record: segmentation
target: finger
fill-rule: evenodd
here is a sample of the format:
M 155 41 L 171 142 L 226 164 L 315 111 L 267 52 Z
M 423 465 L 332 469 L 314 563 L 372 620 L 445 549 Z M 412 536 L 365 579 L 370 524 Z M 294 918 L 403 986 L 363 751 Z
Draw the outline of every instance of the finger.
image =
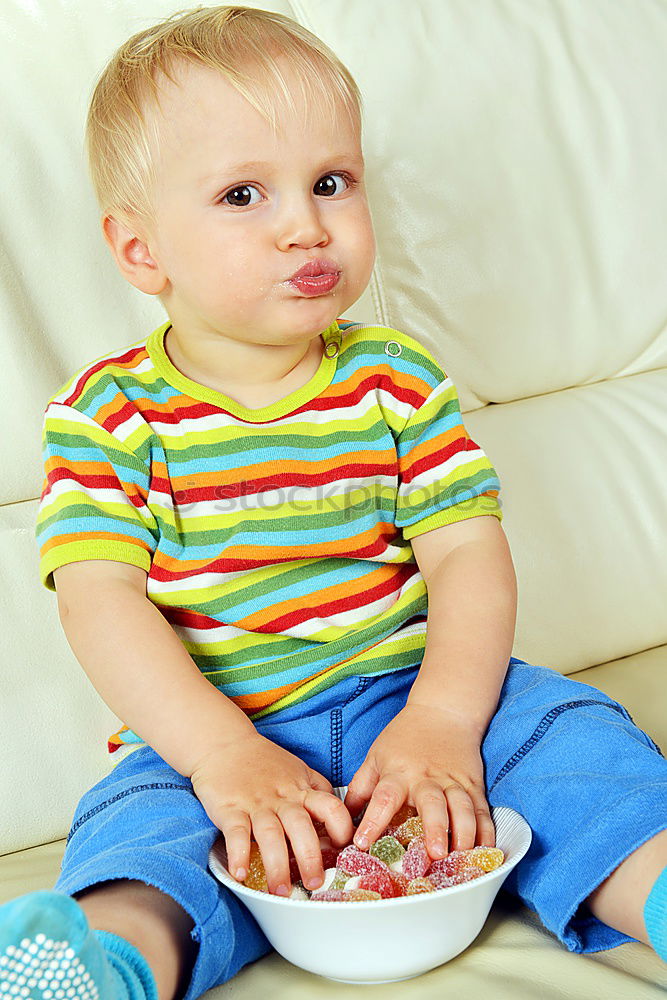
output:
M 447 799 L 441 785 L 433 781 L 424 781 L 412 791 L 413 799 L 423 825 L 427 851 L 433 860 L 444 858 L 448 852 L 449 827 L 450 825 Z
M 374 766 L 366 759 L 350 781 L 344 800 L 344 803 L 351 816 L 355 817 L 360 813 L 371 797 L 379 779 L 379 775 Z
M 311 770 L 310 781 L 313 788 L 333 794 L 333 786 L 323 775 L 316 771 Z
M 395 778 L 389 779 L 383 778 L 378 783 L 369 802 L 364 816 L 354 837 L 354 843 L 362 850 L 369 848 L 383 832 L 394 815 L 403 804 L 407 794 L 407 787 Z
M 230 874 L 238 881 L 243 882 L 247 876 L 249 868 L 250 843 L 251 825 L 249 816 L 240 810 L 231 811 L 226 815 L 225 820 L 219 827 L 224 837 L 227 856 L 227 867 Z
M 267 809 L 257 811 L 252 816 L 252 824 L 254 837 L 258 844 L 267 878 L 268 889 L 270 893 L 288 896 L 290 891 L 289 859 L 284 830 L 281 821 L 274 811 Z
M 476 832 L 476 823 L 475 806 L 467 791 L 460 784 L 453 784 L 445 788 L 445 792 L 450 818 L 450 850 L 466 850 L 474 847 Z
M 475 843 L 478 846 L 495 847 L 496 843 L 495 830 L 495 826 L 491 815 L 490 808 L 483 792 L 475 787 L 471 789 L 469 793 L 474 803 L 477 822 L 477 831 Z
M 351 817 L 344 803 L 336 796 L 323 791 L 313 790 L 305 798 L 304 805 L 310 814 L 323 823 L 326 831 L 332 843 L 342 846 L 349 844 L 353 837 L 355 830 Z
M 303 806 L 296 802 L 287 802 L 278 808 L 278 816 L 291 843 L 293 852 L 299 868 L 302 882 L 307 889 L 313 890 L 321 887 L 324 880 L 324 871 L 319 838 L 312 822 L 310 815 Z M 287 875 L 289 888 L 289 864 Z

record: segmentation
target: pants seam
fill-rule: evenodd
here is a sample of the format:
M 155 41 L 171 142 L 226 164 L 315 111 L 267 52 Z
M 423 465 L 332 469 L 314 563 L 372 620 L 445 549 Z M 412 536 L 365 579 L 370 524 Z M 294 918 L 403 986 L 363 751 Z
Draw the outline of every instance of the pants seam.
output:
M 489 795 L 496 786 L 537 744 L 543 738 L 559 716 L 565 712 L 580 707 L 599 705 L 611 709 L 625 717 L 625 713 L 621 706 L 596 699 L 580 699 L 561 704 L 551 709 L 541 720 L 529 738 L 506 762 L 500 770 L 488 791 Z
M 342 783 L 342 709 L 338 708 L 331 711 L 331 782 L 334 787 L 339 787 Z
M 342 719 L 343 709 L 361 694 L 369 685 L 374 678 L 369 676 L 360 676 L 355 688 L 341 706 L 331 711 L 330 719 L 331 761 L 331 782 L 334 787 L 342 787 L 343 771 L 342 757 L 343 753 L 342 740 L 343 724 Z
M 150 789 L 163 789 L 184 790 L 194 795 L 190 786 L 186 785 L 169 782 L 155 782 L 134 786 L 104 801 L 80 816 L 78 820 L 74 823 L 67 837 L 66 846 L 68 845 L 75 832 L 89 819 L 113 803 L 118 801 L 134 793 Z

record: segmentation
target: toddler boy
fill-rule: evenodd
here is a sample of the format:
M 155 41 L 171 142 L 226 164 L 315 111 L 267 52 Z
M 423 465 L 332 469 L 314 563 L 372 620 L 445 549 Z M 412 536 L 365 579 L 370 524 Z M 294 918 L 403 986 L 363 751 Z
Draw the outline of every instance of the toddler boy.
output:
M 289 843 L 307 889 L 322 885 L 323 869 L 316 824 L 322 823 L 334 843 L 368 847 L 406 801 L 419 809 L 431 857 L 495 841 L 490 805 L 510 805 L 526 817 L 534 844 L 507 882 L 570 950 L 594 951 L 637 938 L 664 952 L 667 848 L 666 764 L 655 744 L 633 724 L 626 710 L 600 691 L 512 657 L 517 583 L 501 520 L 498 475 L 462 423 L 455 386 L 430 353 L 404 331 L 342 319 L 369 282 L 376 250 L 364 184 L 359 91 L 348 71 L 318 39 L 282 15 L 236 7 L 191 10 L 134 36 L 116 53 L 97 85 L 88 118 L 88 150 L 106 241 L 123 276 L 143 292 L 160 297 L 169 319 L 149 336 L 84 367 L 49 401 L 44 422 L 45 479 L 38 524 L 42 581 L 56 593 L 61 622 L 75 655 L 105 701 L 125 724 L 108 742 L 121 760 L 78 804 L 56 889 L 29 894 L 0 908 L 0 956 L 20 956 L 30 997 L 55 997 L 48 972 L 55 961 L 77 995 L 93 998 L 198 997 L 271 947 L 250 914 L 207 868 L 208 851 L 222 832 L 232 874 L 241 881 L 247 872 L 251 836 L 260 846 L 271 892 L 290 894 Z M 345 804 L 331 790 L 349 784 Z M 368 806 L 356 833 L 351 819 Z M 606 781 L 590 782 L 597 765 Z

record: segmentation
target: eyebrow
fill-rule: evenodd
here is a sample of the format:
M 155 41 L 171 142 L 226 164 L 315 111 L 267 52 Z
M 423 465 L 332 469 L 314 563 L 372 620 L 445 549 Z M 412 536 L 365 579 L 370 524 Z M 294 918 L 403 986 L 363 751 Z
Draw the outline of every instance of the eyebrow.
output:
M 202 178 L 205 183 L 216 181 L 223 175 L 240 175 L 258 170 L 269 170 L 273 167 L 272 163 L 265 161 L 248 161 L 230 165 L 225 165 L 219 170 Z M 334 153 L 324 159 L 321 163 L 319 170 L 325 169 L 336 162 L 349 162 L 359 166 L 363 165 L 363 156 L 358 154 L 342 153 Z

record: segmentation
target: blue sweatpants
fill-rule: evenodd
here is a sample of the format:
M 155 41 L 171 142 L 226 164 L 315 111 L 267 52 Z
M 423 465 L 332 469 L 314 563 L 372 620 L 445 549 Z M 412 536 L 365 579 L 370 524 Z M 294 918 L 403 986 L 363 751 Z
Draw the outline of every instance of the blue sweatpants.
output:
M 580 904 L 635 849 L 667 827 L 667 762 L 651 739 L 633 723 L 626 709 L 598 689 L 512 657 L 499 701 L 481 748 L 489 806 L 510 806 L 525 818 L 534 833 L 530 849 L 505 882 L 503 889 L 517 895 L 570 951 L 591 952 L 612 948 L 632 939 L 602 923 Z M 208 852 L 219 834 L 193 792 L 191 782 L 166 764 L 150 747 L 142 746 L 123 759 L 82 798 L 76 809 L 56 889 L 71 895 L 102 881 L 125 878 L 152 884 L 175 899 L 193 918 L 192 938 L 200 944 L 185 1000 L 191 1000 L 232 978 L 243 966 L 272 950 L 270 944 L 247 908 L 214 878 L 207 866 Z M 405 704 L 418 669 L 408 668 L 394 673 L 346 679 L 305 703 L 293 706 L 255 723 L 259 733 L 295 754 L 337 786 L 349 784 L 378 734 Z

